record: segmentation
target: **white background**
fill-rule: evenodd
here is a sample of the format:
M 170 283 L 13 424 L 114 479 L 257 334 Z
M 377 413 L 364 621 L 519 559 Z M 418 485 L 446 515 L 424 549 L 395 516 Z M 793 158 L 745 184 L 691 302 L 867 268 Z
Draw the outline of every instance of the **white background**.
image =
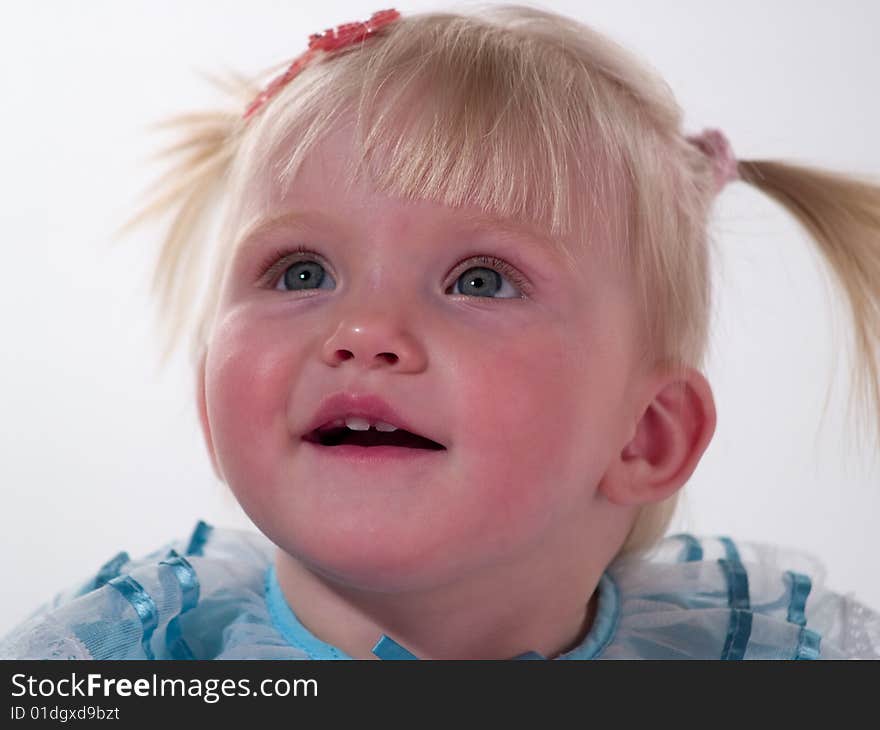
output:
M 171 113 L 213 105 L 219 97 L 195 72 L 232 68 L 249 74 L 299 54 L 309 34 L 380 10 L 374 1 L 303 3 L 258 1 L 5 2 L 0 13 L 0 217 L 3 241 L 0 274 L 0 579 L 0 634 L 54 592 L 78 582 L 123 548 L 135 557 L 190 532 L 199 517 L 219 526 L 248 526 L 247 520 L 214 477 L 198 430 L 192 377 L 182 352 L 163 373 L 157 369 L 158 351 L 148 286 L 160 232 L 155 226 L 114 244 L 110 235 L 132 211 L 157 170 L 145 161 L 168 138 L 148 133 L 145 126 Z M 831 292 L 808 237 L 781 208 L 741 183 L 729 186 L 717 202 L 715 231 L 723 257 L 716 261 L 717 294 L 708 377 L 717 402 L 718 429 L 687 490 L 687 504 L 673 527 L 803 547 L 825 558 L 831 585 L 880 608 L 880 579 L 875 562 L 880 542 L 875 526 L 880 512 L 880 475 L 874 446 L 853 444 L 854 428 L 843 420 L 849 365 L 846 309 L 838 306 L 838 343 L 832 341 Z M 606 32 L 650 62 L 665 77 L 685 110 L 688 132 L 716 125 L 727 133 L 740 159 L 778 157 L 880 177 L 880 63 L 876 43 L 880 4 L 858 0 L 830 3 L 782 1 L 543 2 Z M 818 428 L 827 383 L 835 378 L 826 426 Z M 408 2 L 395 6 L 404 13 L 445 7 L 438 3 Z

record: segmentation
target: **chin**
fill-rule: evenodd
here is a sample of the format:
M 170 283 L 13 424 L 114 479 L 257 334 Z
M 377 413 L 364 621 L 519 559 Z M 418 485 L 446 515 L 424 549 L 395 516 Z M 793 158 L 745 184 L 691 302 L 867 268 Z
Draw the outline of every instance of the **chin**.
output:
M 330 536 L 324 531 L 311 542 L 302 532 L 295 538 L 273 542 L 289 555 L 330 583 L 357 590 L 384 593 L 392 593 L 427 590 L 455 582 L 468 567 L 454 561 L 448 551 L 426 541 L 419 544 L 401 539 L 395 535 L 384 535 L 383 539 L 365 539 L 363 531 L 351 540 L 340 539 L 340 535 Z

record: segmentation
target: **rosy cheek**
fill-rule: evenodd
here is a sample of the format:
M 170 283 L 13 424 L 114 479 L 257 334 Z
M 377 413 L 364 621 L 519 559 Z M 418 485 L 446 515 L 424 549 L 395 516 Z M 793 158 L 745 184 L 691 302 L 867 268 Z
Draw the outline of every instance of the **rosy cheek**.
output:
M 267 343 L 267 335 L 242 318 L 229 318 L 217 331 L 206 364 L 206 380 L 209 417 L 218 458 L 229 485 L 244 503 L 249 497 L 241 491 L 268 487 L 272 484 L 271 473 L 273 455 L 277 455 L 285 447 L 288 434 L 284 420 L 290 366 L 289 357 Z
M 572 367 L 570 358 L 559 350 L 558 340 L 544 333 L 525 333 L 521 339 L 509 339 L 495 347 L 483 347 L 479 358 L 470 359 L 467 369 L 461 369 L 460 396 L 456 400 L 457 431 L 471 441 L 466 450 L 472 472 L 483 478 L 486 498 L 499 503 L 509 512 L 531 513 L 536 520 L 553 507 L 554 495 L 571 481 L 573 440 L 576 432 L 577 404 L 585 399 L 576 388 L 582 380 Z

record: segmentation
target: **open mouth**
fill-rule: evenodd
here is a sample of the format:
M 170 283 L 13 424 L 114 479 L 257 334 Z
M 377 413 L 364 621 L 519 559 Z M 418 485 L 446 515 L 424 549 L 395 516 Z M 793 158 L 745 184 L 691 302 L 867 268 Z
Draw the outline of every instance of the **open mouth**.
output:
M 400 429 L 390 432 L 379 431 L 372 428 L 365 430 L 352 430 L 345 426 L 339 426 L 326 429 L 317 429 L 305 435 L 303 439 L 308 442 L 319 445 L 329 447 L 344 445 L 355 445 L 364 447 L 379 446 L 393 446 L 405 448 L 436 450 L 446 450 L 443 445 L 413 433 Z

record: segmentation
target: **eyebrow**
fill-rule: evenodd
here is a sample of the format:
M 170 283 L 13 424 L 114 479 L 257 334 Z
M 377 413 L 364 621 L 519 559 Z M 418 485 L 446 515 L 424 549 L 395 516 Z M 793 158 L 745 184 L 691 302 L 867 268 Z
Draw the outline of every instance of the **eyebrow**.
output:
M 309 217 L 319 219 L 320 223 L 332 226 L 336 225 L 336 221 L 333 217 L 317 211 L 291 211 L 275 216 L 260 218 L 248 225 L 242 235 L 237 238 L 233 247 L 234 252 L 239 253 L 250 248 L 255 240 L 277 231 L 284 230 L 296 224 L 306 222 Z
M 510 219 L 504 219 L 481 213 L 466 211 L 460 211 L 460 217 L 472 230 L 494 232 L 501 231 L 509 234 L 534 240 L 544 244 L 553 246 L 562 245 L 559 240 L 548 233 L 542 232 L 535 227 Z
M 342 227 L 343 221 L 321 211 L 289 211 L 279 215 L 258 219 L 247 226 L 244 233 L 237 239 L 233 249 L 237 254 L 248 250 L 256 240 L 262 237 L 298 224 L 309 223 L 309 219 L 314 219 L 318 224 L 333 227 Z M 500 232 L 519 239 L 533 240 L 555 248 L 562 245 L 559 239 L 513 220 L 494 217 L 483 213 L 467 211 L 460 211 L 458 220 L 475 232 Z

